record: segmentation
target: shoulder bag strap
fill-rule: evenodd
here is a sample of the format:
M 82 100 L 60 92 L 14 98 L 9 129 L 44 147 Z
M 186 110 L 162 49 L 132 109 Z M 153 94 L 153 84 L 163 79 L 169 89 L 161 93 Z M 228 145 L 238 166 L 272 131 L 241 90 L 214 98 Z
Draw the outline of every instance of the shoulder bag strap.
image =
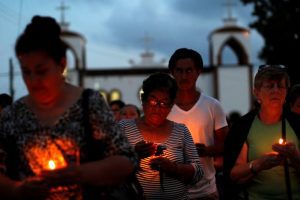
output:
M 284 169 L 286 185 L 287 193 L 288 200 L 292 200 L 292 196 L 291 185 L 289 172 L 288 161 L 285 157 L 284 162 Z M 285 118 L 286 120 L 285 113 L 286 115 L 285 110 L 285 106 L 283 106 L 282 117 L 282 138 L 285 142 L 286 140 L 286 125 Z

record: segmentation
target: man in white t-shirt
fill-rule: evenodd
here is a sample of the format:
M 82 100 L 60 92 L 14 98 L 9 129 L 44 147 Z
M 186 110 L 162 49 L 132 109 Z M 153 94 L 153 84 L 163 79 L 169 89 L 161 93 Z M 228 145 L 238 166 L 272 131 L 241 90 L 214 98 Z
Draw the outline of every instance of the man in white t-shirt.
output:
M 204 178 L 198 182 L 195 186 L 191 187 L 189 191 L 189 195 L 190 199 L 205 200 L 218 200 L 219 198 L 215 176 L 216 172 L 216 168 L 222 169 L 223 161 L 223 155 L 224 141 L 228 131 L 228 127 L 225 114 L 218 100 L 206 95 L 202 92 L 196 89 L 196 82 L 203 68 L 203 63 L 201 55 L 197 52 L 191 49 L 182 48 L 177 50 L 176 50 L 169 60 L 169 68 L 170 72 L 174 77 L 178 85 L 179 90 L 178 90 L 174 106 L 167 118 L 176 122 L 183 123 L 187 126 L 192 135 L 193 139 L 196 144 L 200 160 L 204 166 Z

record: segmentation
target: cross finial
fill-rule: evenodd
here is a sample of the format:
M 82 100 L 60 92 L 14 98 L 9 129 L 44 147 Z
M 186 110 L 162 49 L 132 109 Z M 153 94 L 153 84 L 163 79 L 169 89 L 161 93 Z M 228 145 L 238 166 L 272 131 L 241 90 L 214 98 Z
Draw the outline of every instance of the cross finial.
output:
M 70 8 L 64 4 L 64 1 L 61 1 L 61 5 L 57 7 L 58 11 L 59 9 L 61 13 L 61 21 L 60 23 L 63 28 L 67 28 L 69 24 L 69 22 L 68 24 L 65 20 L 65 11 Z
M 226 0 L 226 3 L 224 4 L 227 8 L 228 16 L 227 18 L 223 19 L 225 23 L 225 25 L 230 26 L 234 25 L 236 24 L 236 20 L 232 15 L 232 6 L 233 6 L 236 4 L 231 1 L 233 0 Z
M 152 40 L 151 36 L 150 38 L 149 36 L 146 32 L 145 35 L 143 38 L 143 40 L 145 47 L 146 52 L 149 52 L 150 48 L 150 44 Z
M 229 19 L 233 19 L 232 14 L 232 6 L 233 6 L 236 4 L 231 1 L 233 0 L 227 0 L 227 3 L 226 1 L 225 6 L 227 6 L 228 18 Z

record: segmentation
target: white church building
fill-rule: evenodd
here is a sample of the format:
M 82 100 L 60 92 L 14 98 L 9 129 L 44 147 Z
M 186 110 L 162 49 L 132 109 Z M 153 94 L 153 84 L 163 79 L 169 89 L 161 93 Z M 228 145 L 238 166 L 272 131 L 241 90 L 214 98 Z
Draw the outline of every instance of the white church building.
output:
M 252 66 L 250 63 L 250 32 L 248 28 L 242 27 L 237 25 L 236 20 L 230 16 L 224 20 L 223 26 L 215 29 L 209 35 L 209 65 L 205 67 L 197 82 L 198 89 L 207 94 L 218 99 L 221 103 L 227 115 L 235 111 L 244 114 L 249 111 L 252 104 L 252 97 L 251 93 L 252 87 Z M 156 62 L 154 59 L 154 53 L 147 49 L 141 55 L 141 62 L 137 63 L 131 61 L 132 67 L 126 68 L 113 69 L 109 68 L 105 69 L 89 69 L 86 65 L 86 41 L 84 37 L 78 33 L 69 30 L 68 25 L 62 16 L 61 24 L 62 28 L 62 38 L 67 44 L 74 59 L 74 68 L 70 69 L 66 72 L 67 79 L 72 83 L 87 88 L 92 88 L 97 90 L 109 101 L 117 99 L 121 99 L 126 103 L 134 104 L 141 108 L 140 96 L 142 81 L 152 73 L 159 72 L 169 72 L 166 64 L 162 61 Z M 224 48 L 230 48 L 236 57 L 237 63 L 227 64 L 223 64 L 222 57 L 224 52 Z

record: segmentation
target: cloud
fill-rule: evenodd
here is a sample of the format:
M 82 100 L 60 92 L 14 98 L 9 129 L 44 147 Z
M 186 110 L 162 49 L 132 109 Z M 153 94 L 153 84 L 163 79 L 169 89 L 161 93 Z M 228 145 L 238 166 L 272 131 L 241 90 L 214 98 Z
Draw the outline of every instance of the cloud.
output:
M 82 34 L 87 40 L 87 45 L 111 45 L 115 47 L 119 47 L 120 51 L 129 50 L 141 51 L 145 48 L 142 39 L 147 34 L 152 38 L 152 42 L 149 47 L 154 51 L 168 56 L 175 48 L 185 46 L 193 47 L 202 51 L 207 51 L 208 45 L 208 36 L 211 31 L 222 25 L 222 19 L 226 14 L 225 0 L 212 0 L 208 1 L 194 0 L 163 0 L 153 0 L 149 1 L 143 0 L 130 0 L 130 2 L 122 0 L 73 0 L 64 2 L 69 8 L 66 12 L 66 19 L 71 24 L 70 29 Z M 34 14 L 51 15 L 60 21 L 60 14 L 57 8 L 61 1 L 44 2 L 33 0 L 24 1 L 23 10 L 23 15 L 20 30 L 28 23 Z M 238 16 L 239 21 L 243 26 L 247 26 L 250 21 L 251 13 L 251 8 L 243 5 L 238 1 L 235 1 L 235 5 L 233 8 L 233 13 Z M 18 9 L 17 3 L 10 3 L 14 9 Z
M 226 13 L 226 8 L 222 5 L 222 1 L 218 0 L 205 1 L 193 0 L 189 0 L 163 1 L 159 0 L 145 1 L 132 0 L 130 5 L 118 0 L 110 9 L 104 23 L 106 35 L 104 40 L 123 49 L 138 49 L 143 50 L 144 46 L 142 39 L 147 33 L 152 40 L 150 46 L 152 50 L 165 56 L 168 58 L 175 49 L 182 47 L 194 48 L 202 53 L 206 64 L 208 64 L 208 36 L 211 31 L 222 25 L 222 19 Z M 95 40 L 102 40 L 99 35 Z

